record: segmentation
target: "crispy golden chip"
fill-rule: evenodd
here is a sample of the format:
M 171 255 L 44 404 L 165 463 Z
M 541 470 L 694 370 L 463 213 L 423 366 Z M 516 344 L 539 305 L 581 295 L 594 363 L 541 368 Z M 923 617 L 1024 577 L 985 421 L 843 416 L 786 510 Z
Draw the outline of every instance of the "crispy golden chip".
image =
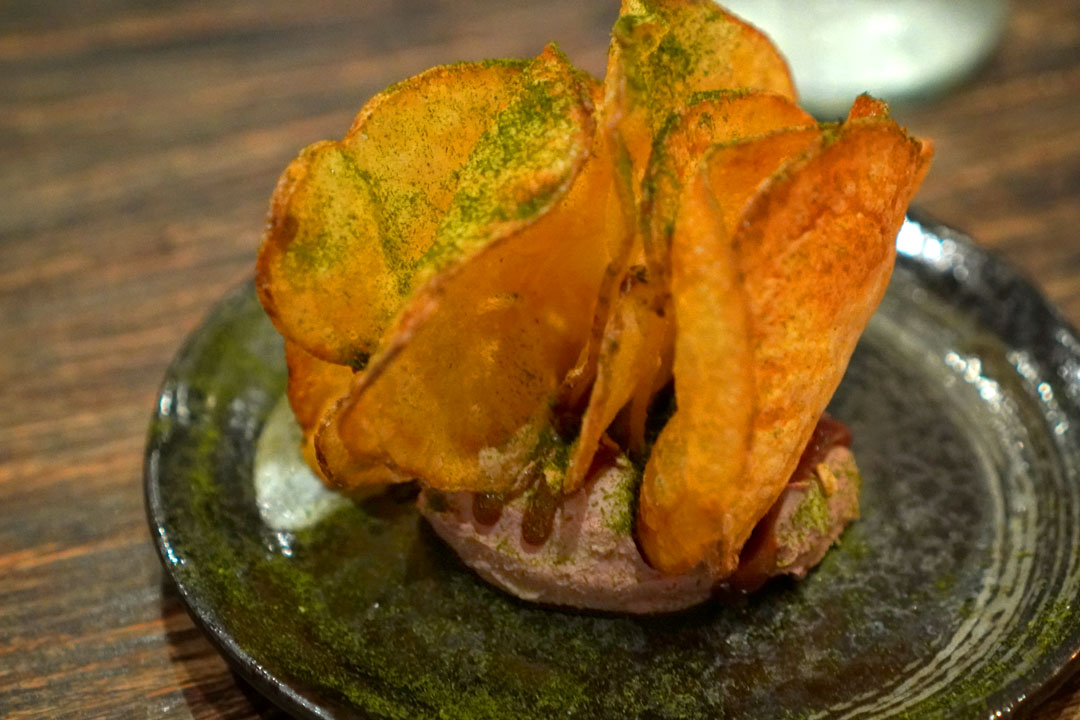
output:
M 790 475 L 818 419 L 838 385 L 859 336 L 884 293 L 895 256 L 895 236 L 929 157 L 925 147 L 885 117 L 861 117 L 825 131 L 806 154 L 789 161 L 765 184 L 738 216 L 734 245 L 738 271 L 743 278 L 748 310 L 755 411 L 745 473 L 727 468 L 726 480 L 715 474 L 711 487 L 720 527 L 699 529 L 701 536 L 685 537 L 689 529 L 672 525 L 653 506 L 668 507 L 649 485 L 666 481 L 661 453 L 654 469 L 646 471 L 641 507 L 642 543 L 651 561 L 667 569 L 686 568 L 695 556 L 676 553 L 698 547 L 719 573 L 730 573 L 737 563 L 737 554 L 756 523 L 776 499 Z M 687 454 L 678 472 L 729 462 L 706 445 L 704 458 L 695 457 L 694 439 L 704 437 L 701 431 L 685 428 L 684 400 L 696 402 L 702 395 L 700 386 L 678 393 L 688 374 L 679 359 L 688 340 L 680 314 L 675 373 L 680 422 L 674 431 L 687 433 L 681 442 Z M 745 183 L 736 167 L 752 174 L 760 169 L 755 159 L 736 159 L 747 147 L 720 147 L 709 155 L 706 168 L 710 190 L 718 196 Z M 673 248 L 683 243 L 678 226 Z M 673 285 L 679 274 L 673 263 Z M 709 542 L 693 542 L 699 537 L 708 537 Z
M 436 312 L 417 331 L 376 381 L 349 398 L 337 420 L 340 435 L 346 439 L 352 457 L 389 458 L 394 464 L 439 489 L 493 491 L 506 489 L 532 458 L 551 422 L 549 403 L 576 359 L 590 329 L 590 313 L 581 309 L 593 303 L 606 263 L 602 228 L 589 229 L 596 217 L 585 210 L 596 201 L 583 191 L 527 229 L 470 261 L 447 285 Z
M 725 90 L 697 93 L 689 100 L 687 106 L 672 114 L 658 131 L 642 186 L 641 212 L 644 218 L 644 242 L 650 273 L 666 286 L 668 253 L 682 188 L 688 178 L 697 168 L 703 154 L 711 146 L 769 133 L 785 128 L 816 125 L 814 119 L 785 96 L 765 91 L 736 91 Z
M 285 354 L 288 371 L 287 398 L 302 432 L 303 444 L 301 450 L 306 463 L 326 482 L 330 483 L 319 462 L 314 442 L 316 433 L 325 417 L 331 414 L 338 401 L 347 394 L 354 379 L 354 372 L 350 367 L 325 362 L 308 353 L 297 343 L 285 340 Z M 408 480 L 384 466 L 350 467 L 342 481 L 334 484 L 340 487 L 360 488 Z
M 743 223 L 736 240 L 740 268 L 745 277 L 751 317 L 758 404 L 744 492 L 734 493 L 727 511 L 733 520 L 725 529 L 724 546 L 737 549 L 744 543 L 755 523 L 776 499 L 797 462 L 813 428 L 840 381 L 857 340 L 884 293 L 895 257 L 895 238 L 928 159 L 924 146 L 886 118 L 853 119 L 823 138 L 808 158 L 789 165 L 755 198 L 742 216 Z
M 309 354 L 297 343 L 285 340 L 285 355 L 288 372 L 287 397 L 296 419 L 301 429 L 304 443 L 303 454 L 309 465 L 321 475 L 314 451 L 314 434 L 324 413 L 348 392 L 355 372 L 347 366 L 328 363 Z
M 336 421 L 340 407 L 347 402 L 348 394 L 337 400 L 321 417 L 311 443 L 320 475 L 327 484 L 342 491 L 361 492 L 384 485 L 410 481 L 415 477 L 395 466 L 385 457 L 356 456 L 351 452 L 346 439 L 341 435 Z M 353 443 L 357 438 L 350 438 Z
M 620 15 L 613 29 L 605 87 L 605 104 L 621 106 L 619 126 L 633 161 L 635 181 L 639 181 L 644 173 L 654 135 L 671 114 L 684 105 L 693 93 L 700 91 L 751 88 L 770 91 L 794 100 L 795 90 L 786 62 L 767 37 L 755 28 L 723 10 L 711 0 L 623 0 Z
M 588 336 L 593 309 L 608 262 L 610 225 L 622 232 L 623 210 L 611 202 L 615 164 L 588 155 L 594 131 L 588 85 L 566 62 L 538 83 L 532 103 L 521 107 L 513 121 L 495 122 L 504 131 L 483 137 L 463 176 L 461 206 L 453 205 L 428 258 L 431 271 L 382 344 L 382 348 L 330 425 L 318 435 L 343 439 L 352 463 L 383 460 L 439 489 L 499 490 L 511 485 L 550 431 L 552 401 L 567 372 L 573 367 Z
M 745 293 L 737 262 L 731 244 L 740 212 L 764 179 L 823 135 L 815 126 L 781 130 L 755 138 L 717 145 L 708 153 L 710 173 L 705 173 L 700 162 L 680 203 L 671 244 L 671 291 L 676 325 L 674 371 L 678 411 L 659 437 L 646 469 L 641 499 L 639 537 L 650 561 L 665 569 L 688 569 L 704 558 L 720 573 L 729 573 L 737 562 L 737 551 L 720 546 L 733 491 L 743 491 L 745 459 L 755 403 L 753 355 L 749 343 Z M 656 487 L 679 487 L 678 493 L 656 491 Z M 678 185 L 664 185 L 661 192 L 678 192 Z M 703 192 L 710 199 L 709 214 L 704 213 Z M 692 223 L 703 217 L 710 225 L 698 228 Z M 676 464 L 672 447 L 683 453 Z M 708 439 L 719 433 L 720 442 L 714 444 Z M 731 333 L 741 334 L 739 342 L 730 339 Z M 731 365 L 733 352 L 738 363 Z
M 594 80 L 572 66 L 558 49 L 551 45 L 523 71 L 516 98 L 505 109 L 498 113 L 457 174 L 457 189 L 428 249 L 415 265 L 413 283 L 415 290 L 380 343 L 379 353 L 366 372 L 370 383 L 410 339 L 414 331 L 434 311 L 448 281 L 468 264 L 469 259 L 535 222 L 562 200 L 576 178 L 594 140 L 595 124 L 593 99 L 598 91 Z M 593 189 L 598 207 L 607 207 L 607 187 Z M 611 174 L 605 166 L 602 175 L 595 172 L 591 177 L 609 182 Z
M 491 120 L 528 92 L 521 78 L 527 67 L 548 63 L 543 57 L 531 63 L 513 61 L 460 64 L 434 68 L 388 89 L 367 103 L 342 142 L 320 142 L 305 149 L 284 173 L 274 194 L 267 230 L 260 251 L 256 274 L 259 297 L 280 332 L 323 360 L 360 367 L 374 349 L 390 322 L 412 292 L 414 276 L 454 198 L 459 196 L 459 175 L 483 133 L 491 132 Z
M 654 445 L 646 467 L 639 499 L 638 538 L 648 560 L 657 568 L 672 573 L 687 571 L 706 558 L 714 565 L 723 564 L 712 557 L 727 519 L 721 491 L 724 483 L 743 476 L 754 410 L 754 376 L 746 300 L 734 256 L 729 229 L 723 226 L 719 210 L 702 173 L 697 173 L 682 194 L 672 247 L 672 305 L 677 326 L 674 366 L 677 409 Z
M 597 375 L 582 422 L 580 433 L 573 446 L 568 469 L 564 477 L 563 492 L 568 494 L 578 489 L 584 481 L 603 434 L 621 408 L 629 401 L 636 387 L 643 383 L 645 374 L 651 378 L 659 369 L 649 363 L 659 364 L 659 359 L 647 344 L 659 333 L 663 333 L 663 320 L 652 301 L 654 295 L 642 276 L 630 275 L 628 285 L 612 313 L 601 343 Z
M 813 125 L 813 119 L 784 96 L 762 91 L 712 91 L 695 94 L 688 106 L 671 115 L 657 136 L 643 182 L 642 211 L 647 257 L 650 262 L 648 283 L 638 282 L 634 293 L 619 300 L 628 304 L 615 312 L 605 338 L 604 352 L 599 356 L 594 389 L 582 421 L 582 428 L 566 478 L 565 492 L 572 492 L 583 480 L 604 429 L 627 401 L 633 398 L 636 409 L 631 411 L 628 435 L 632 445 L 638 446 L 643 436 L 647 409 L 654 395 L 664 384 L 657 382 L 665 354 L 669 355 L 674 333 L 663 326 L 673 320 L 664 310 L 668 304 L 670 239 L 684 184 L 708 147 L 745 137 L 763 134 L 794 125 Z M 754 179 L 738 201 L 743 203 L 759 181 L 767 177 L 786 155 L 776 158 L 762 156 L 762 161 L 772 163 Z M 725 206 L 732 204 L 733 196 L 724 198 Z

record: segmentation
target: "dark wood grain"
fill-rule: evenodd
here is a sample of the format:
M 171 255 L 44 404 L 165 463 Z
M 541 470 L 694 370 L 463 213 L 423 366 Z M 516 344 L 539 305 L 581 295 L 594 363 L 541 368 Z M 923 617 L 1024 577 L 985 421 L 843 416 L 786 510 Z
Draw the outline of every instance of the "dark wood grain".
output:
M 160 571 L 144 522 L 141 469 L 145 432 L 160 377 L 187 333 L 224 292 L 250 275 L 268 198 L 277 175 L 299 148 L 317 139 L 340 136 L 363 101 L 379 88 L 436 63 L 493 56 L 529 56 L 553 38 L 581 65 L 599 74 L 615 2 L 496 0 L 309 0 L 216 0 L 161 3 L 148 0 L 37 0 L 0 6 L 0 717 L 246 718 L 280 715 L 236 678 L 191 623 Z M 971 233 L 1025 271 L 1078 324 L 1080 318 L 1080 5 L 1074 0 L 1016 3 L 1002 48 L 976 78 L 941 100 L 897 113 L 915 132 L 937 140 L 937 162 L 917 201 L 929 213 Z M 1068 684 L 1035 714 L 1041 720 L 1080 717 L 1079 678 Z

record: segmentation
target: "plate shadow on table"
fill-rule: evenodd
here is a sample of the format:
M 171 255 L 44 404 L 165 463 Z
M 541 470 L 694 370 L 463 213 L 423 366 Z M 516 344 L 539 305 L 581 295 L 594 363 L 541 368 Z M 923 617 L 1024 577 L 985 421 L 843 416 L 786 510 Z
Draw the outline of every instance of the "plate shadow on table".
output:
M 291 716 L 280 710 L 231 669 L 217 650 L 194 623 L 184 607 L 173 583 L 163 578 L 161 585 L 161 613 L 174 679 L 173 690 L 181 693 L 185 705 L 195 717 L 257 717 L 263 720 L 288 720 Z

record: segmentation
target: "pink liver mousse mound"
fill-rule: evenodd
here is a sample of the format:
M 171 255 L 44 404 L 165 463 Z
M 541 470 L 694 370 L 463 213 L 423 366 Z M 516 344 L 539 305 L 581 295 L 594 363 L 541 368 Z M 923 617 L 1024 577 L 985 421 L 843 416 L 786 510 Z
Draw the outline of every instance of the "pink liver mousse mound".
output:
M 638 614 L 665 613 L 685 609 L 708 600 L 721 585 L 703 565 L 681 575 L 667 575 L 650 567 L 639 551 L 632 532 L 639 475 L 624 455 L 596 467 L 581 490 L 563 499 L 541 541 L 530 530 L 530 493 L 520 493 L 494 513 L 485 511 L 474 492 L 447 493 L 425 489 L 417 500 L 420 510 L 437 533 L 456 551 L 463 561 L 486 581 L 520 598 L 549 605 Z M 801 466 L 767 515 L 760 522 L 743 551 L 738 571 L 722 583 L 723 588 L 752 591 L 779 575 L 805 576 L 821 559 L 849 523 L 858 516 L 859 474 L 850 449 L 836 444 L 820 455 L 809 469 Z

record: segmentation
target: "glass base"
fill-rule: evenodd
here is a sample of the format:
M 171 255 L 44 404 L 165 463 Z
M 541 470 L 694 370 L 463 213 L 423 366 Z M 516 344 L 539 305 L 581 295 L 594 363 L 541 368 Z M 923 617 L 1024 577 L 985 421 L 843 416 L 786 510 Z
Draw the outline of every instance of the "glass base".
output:
M 803 107 L 822 119 L 834 119 L 845 114 L 855 96 L 866 91 L 888 101 L 908 100 L 931 96 L 966 78 L 996 46 L 1004 27 L 1008 9 L 1007 0 L 723 0 L 722 5 L 766 32 L 789 61 Z

